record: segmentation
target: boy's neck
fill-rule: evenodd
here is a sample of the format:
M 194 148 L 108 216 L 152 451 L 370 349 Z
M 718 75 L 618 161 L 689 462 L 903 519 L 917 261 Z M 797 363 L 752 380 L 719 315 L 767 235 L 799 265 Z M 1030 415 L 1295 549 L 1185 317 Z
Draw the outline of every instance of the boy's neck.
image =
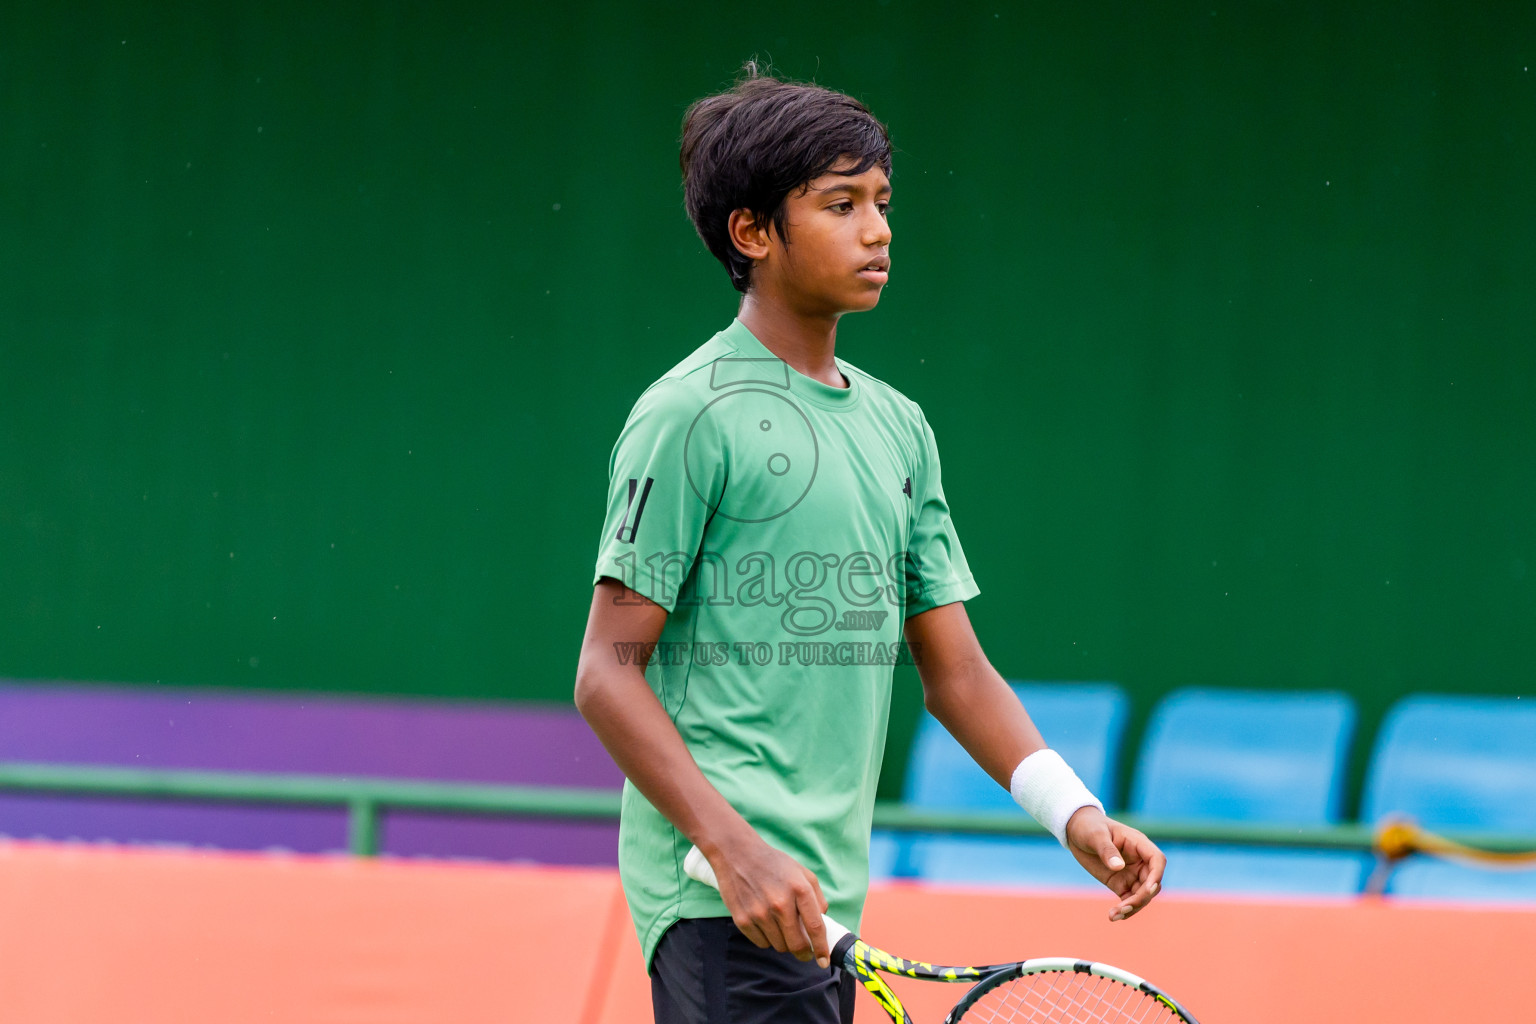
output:
M 738 318 L 766 348 L 802 375 L 836 388 L 851 386 L 835 363 L 834 355 L 838 316 L 809 317 L 798 314 L 779 303 L 764 301 L 749 291 L 743 298 Z

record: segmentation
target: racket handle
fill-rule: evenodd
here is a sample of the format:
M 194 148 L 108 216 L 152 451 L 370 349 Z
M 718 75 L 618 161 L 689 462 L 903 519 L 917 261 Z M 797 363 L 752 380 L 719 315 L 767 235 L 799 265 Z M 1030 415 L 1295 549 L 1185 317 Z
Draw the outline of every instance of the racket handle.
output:
M 684 859 L 684 871 L 689 877 L 719 891 L 719 884 L 717 875 L 707 859 L 695 845 L 690 848 Z
M 691 847 L 684 859 L 684 871 L 689 877 L 719 891 L 719 883 L 715 871 L 701 851 L 696 847 Z M 823 922 L 827 937 L 829 950 L 834 949 L 842 939 L 850 934 L 849 930 L 824 913 Z

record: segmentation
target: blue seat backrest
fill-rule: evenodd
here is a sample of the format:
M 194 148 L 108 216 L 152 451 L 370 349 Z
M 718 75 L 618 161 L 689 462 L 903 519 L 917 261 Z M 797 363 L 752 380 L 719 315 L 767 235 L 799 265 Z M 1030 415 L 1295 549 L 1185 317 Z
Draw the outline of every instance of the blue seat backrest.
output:
M 1127 698 L 1120 688 L 1110 683 L 1011 683 L 1013 689 L 1050 746 L 1056 749 L 1107 807 L 1113 806 L 1113 790 L 1119 746 L 1126 722 Z M 953 809 L 1017 809 L 1008 792 L 989 777 L 937 720 L 925 711 L 915 734 L 904 785 L 904 801 L 912 806 Z
M 1343 693 L 1328 691 L 1280 692 L 1189 688 L 1171 693 L 1154 710 L 1144 739 L 1134 781 L 1132 806 L 1137 814 L 1161 819 L 1239 821 L 1285 824 L 1323 824 L 1338 821 L 1341 806 L 1345 758 L 1356 715 L 1352 700 Z
M 1393 813 L 1409 815 L 1427 828 L 1536 834 L 1536 698 L 1417 695 L 1402 699 L 1389 710 L 1382 723 L 1368 773 L 1362 817 L 1373 822 Z

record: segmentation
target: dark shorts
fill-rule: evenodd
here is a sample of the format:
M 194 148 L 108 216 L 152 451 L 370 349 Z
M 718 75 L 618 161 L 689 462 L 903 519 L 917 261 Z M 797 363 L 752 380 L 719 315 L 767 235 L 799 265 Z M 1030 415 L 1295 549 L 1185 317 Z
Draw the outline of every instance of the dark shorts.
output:
M 682 919 L 667 930 L 657 946 L 650 970 L 655 1024 L 767 1024 L 784 1021 L 799 1024 L 852 1024 L 857 980 L 836 967 L 822 969 L 813 961 L 802 963 L 789 954 L 756 947 L 729 918 Z

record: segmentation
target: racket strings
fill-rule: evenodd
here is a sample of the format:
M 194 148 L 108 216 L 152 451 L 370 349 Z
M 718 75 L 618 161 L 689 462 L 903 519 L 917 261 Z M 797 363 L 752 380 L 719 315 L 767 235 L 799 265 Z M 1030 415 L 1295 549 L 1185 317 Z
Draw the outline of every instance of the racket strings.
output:
M 1077 972 L 1050 971 L 1025 976 L 1008 981 L 987 993 L 964 1013 L 963 1024 L 1163 1024 L 1180 1020 L 1165 1005 L 1152 996 L 1113 979 Z

